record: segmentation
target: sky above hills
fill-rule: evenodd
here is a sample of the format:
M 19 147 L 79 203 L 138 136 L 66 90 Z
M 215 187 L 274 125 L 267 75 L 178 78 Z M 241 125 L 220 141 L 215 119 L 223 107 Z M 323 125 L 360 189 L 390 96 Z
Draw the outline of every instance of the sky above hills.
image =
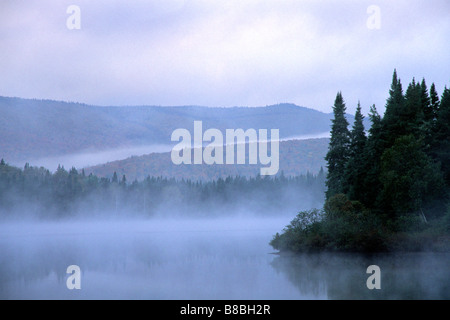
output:
M 330 113 L 337 91 L 342 91 L 349 112 L 353 113 L 359 99 L 365 114 L 373 102 L 382 113 L 395 67 L 405 87 L 414 77 L 435 83 L 439 93 L 450 85 L 449 42 L 450 26 L 450 4 L 449 0 L 337 1 L 247 0 L 243 1 L 169 0 L 160 1 L 88 0 L 53 1 L 47 0 L 2 0 L 0 6 L 0 95 L 73 101 L 99 105 L 156 105 L 259 106 L 288 102 Z M 76 5 L 80 12 L 71 10 L 70 5 Z

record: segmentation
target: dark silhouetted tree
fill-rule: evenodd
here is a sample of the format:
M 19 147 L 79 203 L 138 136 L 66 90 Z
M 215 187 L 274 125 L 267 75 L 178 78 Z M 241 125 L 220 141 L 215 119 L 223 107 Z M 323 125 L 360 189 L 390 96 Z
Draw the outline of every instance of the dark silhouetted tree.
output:
M 371 127 L 369 130 L 369 135 L 365 145 L 363 156 L 363 170 L 364 174 L 362 184 L 362 188 L 359 192 L 359 197 L 354 200 L 362 201 L 361 202 L 370 208 L 375 208 L 378 197 L 379 190 L 381 190 L 381 184 L 379 179 L 380 169 L 380 159 L 387 143 L 382 132 L 383 125 L 382 124 L 382 119 L 374 104 L 370 109 L 369 118 L 371 122 Z
M 327 186 L 326 197 L 329 198 L 335 194 L 344 193 L 345 169 L 349 156 L 350 133 L 348 129 L 348 123 L 345 117 L 346 107 L 341 92 L 338 92 L 335 101 L 333 109 L 334 115 L 332 122 L 330 142 L 328 152 L 325 158 L 328 164 Z
M 116 171 L 114 171 L 112 179 L 112 183 L 118 183 L 118 177 Z
M 363 185 L 363 179 L 365 174 L 364 169 L 364 152 L 367 139 L 363 122 L 364 116 L 362 115 L 360 103 L 358 101 L 358 104 L 355 115 L 354 123 L 350 135 L 349 158 L 347 162 L 345 173 L 346 180 L 345 183 L 344 190 L 352 200 L 360 198 L 359 192 L 361 192 Z
M 430 104 L 432 111 L 433 116 L 433 120 L 436 120 L 437 118 L 437 114 L 439 107 L 440 103 L 439 96 L 435 88 L 435 84 L 433 82 L 430 88 Z
M 381 131 L 382 139 L 387 142 L 387 146 L 392 146 L 396 138 L 404 134 L 406 130 L 404 126 L 406 112 L 405 111 L 405 99 L 403 94 L 402 85 L 400 79 L 398 79 L 396 70 L 394 70 L 393 77 L 389 94 L 386 104 L 384 117 L 382 119 L 382 123 L 383 127 Z
M 443 174 L 448 187 L 450 184 L 450 90 L 445 86 L 441 99 L 438 111 L 437 112 L 437 117 L 433 128 L 433 132 L 432 149 L 431 153 L 434 158 L 441 163 Z
M 381 194 L 385 210 L 394 218 L 401 215 L 418 213 L 428 202 L 444 197 L 445 184 L 439 166 L 429 157 L 423 152 L 421 143 L 412 135 L 399 137 L 392 147 L 386 150 L 382 155 L 381 164 L 380 180 L 383 187 Z

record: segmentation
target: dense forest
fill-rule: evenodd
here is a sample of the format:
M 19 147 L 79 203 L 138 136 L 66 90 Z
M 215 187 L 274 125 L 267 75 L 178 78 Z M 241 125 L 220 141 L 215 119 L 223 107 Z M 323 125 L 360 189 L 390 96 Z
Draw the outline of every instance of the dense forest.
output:
M 337 94 L 334 105 L 329 148 L 326 157 L 328 172 L 326 182 L 327 187 L 325 204 L 322 209 L 316 209 L 300 212 L 283 231 L 281 235 L 277 233 L 271 242 L 272 247 L 281 250 L 304 251 L 326 250 L 363 251 L 408 250 L 450 250 L 450 208 L 449 203 L 450 183 L 450 90 L 446 86 L 440 98 L 433 83 L 429 90 L 424 79 L 419 83 L 413 78 L 404 93 L 401 82 L 395 69 L 383 118 L 373 105 L 370 109 L 371 128 L 366 132 L 363 123 L 364 117 L 358 104 L 352 128 L 344 117 L 346 108 L 341 91 Z
M 42 167 L 34 167 L 26 164 L 23 169 L 8 165 L 2 158 L 0 165 L 0 216 L 5 219 L 29 217 L 33 218 L 58 219 L 78 217 L 147 217 L 162 216 L 171 217 L 179 215 L 191 217 L 246 214 L 263 215 L 276 215 L 285 214 L 303 208 L 320 205 L 324 201 L 325 173 L 323 169 L 316 175 L 308 174 L 288 178 L 281 173 L 275 177 L 261 176 L 250 178 L 240 176 L 221 178 L 207 182 L 161 177 L 148 177 L 142 181 L 128 182 L 125 175 L 119 176 L 115 172 L 111 178 L 98 177 L 92 174 L 86 175 L 84 170 L 79 171 L 74 168 L 68 171 L 62 165 L 53 173 Z

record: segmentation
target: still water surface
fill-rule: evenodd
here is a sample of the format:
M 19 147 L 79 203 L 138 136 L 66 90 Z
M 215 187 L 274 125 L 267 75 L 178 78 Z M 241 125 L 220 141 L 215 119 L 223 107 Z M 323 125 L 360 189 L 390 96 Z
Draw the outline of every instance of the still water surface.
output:
M 289 218 L 232 218 L 226 219 L 159 219 L 135 221 L 121 221 L 5 223 L 0 225 L 0 299 L 211 299 L 230 300 L 267 299 L 271 300 L 310 299 L 450 299 L 450 255 L 427 253 L 368 256 L 341 254 L 323 254 L 291 256 L 277 256 L 268 244 L 273 234 L 289 223 Z M 366 285 L 368 265 L 377 264 L 381 269 L 381 290 L 369 290 Z M 69 265 L 78 265 L 81 269 L 81 290 L 68 290 L 66 284 L 68 276 L 66 270 Z

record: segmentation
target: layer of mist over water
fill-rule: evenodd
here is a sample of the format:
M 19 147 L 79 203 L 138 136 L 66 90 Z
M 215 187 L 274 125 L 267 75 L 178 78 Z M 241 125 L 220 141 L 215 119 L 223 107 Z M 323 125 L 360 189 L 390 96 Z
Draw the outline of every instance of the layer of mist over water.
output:
M 221 218 L 217 219 L 165 219 L 117 221 L 12 223 L 0 225 L 0 299 L 291 299 L 302 298 L 294 286 L 282 275 L 275 272 L 270 263 L 274 257 L 268 243 L 273 233 L 286 225 L 286 219 Z M 77 264 L 82 270 L 81 290 L 68 290 L 66 286 L 66 267 Z
M 335 254 L 319 255 L 280 256 L 272 254 L 273 250 L 268 244 L 273 234 L 281 230 L 289 221 L 289 216 L 277 217 L 244 217 L 205 219 L 159 218 L 136 220 L 115 220 L 43 222 L 5 222 L 0 225 L 0 299 L 221 299 L 227 300 L 238 299 L 386 299 L 448 299 L 450 291 L 449 276 L 449 254 L 439 254 L 375 255 L 371 256 Z M 366 286 L 367 275 L 366 268 L 372 264 L 380 265 L 382 275 L 381 290 L 369 290 Z M 67 277 L 66 270 L 69 265 L 78 265 L 81 269 L 81 290 L 68 290 L 66 284 Z

